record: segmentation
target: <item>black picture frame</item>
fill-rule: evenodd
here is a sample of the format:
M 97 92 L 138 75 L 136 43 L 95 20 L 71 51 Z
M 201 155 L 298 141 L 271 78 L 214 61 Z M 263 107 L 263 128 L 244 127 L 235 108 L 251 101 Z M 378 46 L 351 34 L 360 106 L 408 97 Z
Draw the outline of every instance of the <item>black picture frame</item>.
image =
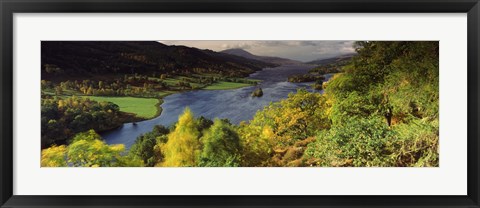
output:
M 111 0 L 0 0 L 1 20 L 1 48 L 0 61 L 1 65 L 0 104 L 1 125 L 0 130 L 1 139 L 0 146 L 0 201 L 1 207 L 184 207 L 375 207 L 480 207 L 479 182 L 479 138 L 480 134 L 479 121 L 480 82 L 479 63 L 479 20 L 480 6 L 478 0 L 365 0 L 252 0 Z M 220 13 L 254 13 L 262 12 L 271 13 L 316 13 L 320 12 L 337 13 L 468 13 L 468 18 L 468 180 L 468 195 L 464 196 L 306 196 L 35 196 L 13 195 L 13 138 L 13 111 L 14 107 L 13 98 L 13 13 L 125 13 L 154 13 L 158 12 L 167 13 L 207 12 Z

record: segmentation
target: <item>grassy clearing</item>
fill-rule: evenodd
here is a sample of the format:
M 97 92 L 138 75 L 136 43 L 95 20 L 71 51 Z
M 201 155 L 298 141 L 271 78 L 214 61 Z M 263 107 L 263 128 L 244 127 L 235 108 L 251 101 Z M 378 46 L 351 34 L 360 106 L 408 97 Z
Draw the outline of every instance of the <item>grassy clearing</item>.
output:
M 220 81 L 222 82 L 218 82 L 204 88 L 204 89 L 209 90 L 220 90 L 233 89 L 240 88 L 244 87 L 251 86 L 251 84 L 244 83 L 226 82 Z
M 100 102 L 104 101 L 109 102 L 115 103 L 119 106 L 121 111 L 135 114 L 139 117 L 147 119 L 152 118 L 160 114 L 161 109 L 159 108 L 160 100 L 155 98 L 147 98 L 125 97 L 114 97 L 92 96 L 81 96 L 90 99 Z

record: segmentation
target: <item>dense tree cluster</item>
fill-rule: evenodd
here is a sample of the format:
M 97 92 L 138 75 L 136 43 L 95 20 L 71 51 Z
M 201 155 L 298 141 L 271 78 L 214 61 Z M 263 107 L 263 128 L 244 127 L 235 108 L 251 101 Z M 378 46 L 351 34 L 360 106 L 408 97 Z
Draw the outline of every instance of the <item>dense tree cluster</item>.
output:
M 89 99 L 72 96 L 68 98 L 54 97 L 56 98 L 42 98 L 41 109 L 41 138 L 42 148 L 48 147 L 53 144 L 65 144 L 74 134 L 92 129 L 98 131 L 102 131 L 114 128 L 119 126 L 122 124 L 124 115 L 120 112 L 118 106 L 112 103 L 106 102 L 97 102 Z
M 168 74 L 163 74 L 157 75 L 154 73 L 150 75 L 126 74 L 121 78 L 117 77 L 113 77 L 110 79 L 92 80 L 88 79 L 80 80 L 69 80 L 57 82 L 42 80 L 41 83 L 42 92 L 57 96 L 66 95 L 104 96 L 121 96 L 144 97 L 158 98 L 163 96 L 165 92 L 179 91 L 196 89 L 200 89 L 222 81 L 240 83 L 245 83 L 255 85 L 257 81 L 243 78 L 231 77 L 223 77 L 219 75 L 214 75 L 190 74 L 187 76 Z
M 162 126 L 155 126 L 153 131 L 138 137 L 129 154 L 134 158 L 141 158 L 146 166 L 185 167 L 201 166 L 206 167 L 221 167 L 230 166 L 228 167 L 240 166 L 241 155 L 239 136 L 233 126 L 226 120 L 216 119 L 212 121 L 203 117 L 195 118 L 188 107 L 183 114 L 179 117 L 179 121 L 169 129 Z
M 108 80 L 101 80 L 97 81 L 88 79 L 69 81 L 71 80 L 61 81 L 57 84 L 46 80 L 42 80 L 41 84 L 44 92 L 53 92 L 56 96 L 65 95 L 70 95 L 74 94 L 78 95 L 99 96 L 126 96 L 149 97 L 159 97 L 158 91 L 173 90 L 173 86 L 169 86 L 166 82 L 158 78 L 157 79 L 142 75 L 135 74 L 130 76 L 125 74 L 123 78 L 116 78 Z
M 133 157 L 137 157 L 143 160 L 143 162 L 147 167 L 151 167 L 155 166 L 158 162 L 163 160 L 163 155 L 160 149 L 160 145 L 165 144 L 168 140 L 167 136 L 170 130 L 163 126 L 157 124 L 152 131 L 142 135 L 137 138 L 134 143 L 131 147 L 129 153 Z
M 299 146 L 306 146 L 305 142 L 319 130 L 329 128 L 330 123 L 325 110 L 329 106 L 325 99 L 320 93 L 310 93 L 303 89 L 301 89 L 296 93 L 289 94 L 288 98 L 279 102 L 270 104 L 262 110 L 257 112 L 253 119 L 248 123 L 242 123 L 239 127 L 239 133 L 243 141 L 244 149 L 244 166 L 284 166 L 289 165 L 296 166 L 298 165 L 287 164 L 291 162 L 296 163 L 298 158 L 292 156 L 299 154 L 300 157 L 304 148 Z
M 439 106 L 439 47 L 438 42 L 357 42 L 358 57 L 353 58 L 352 63 L 343 68 L 344 73 L 338 75 L 327 84 L 325 95 L 331 104 L 329 117 L 333 124 L 331 129 L 319 132 L 316 142 L 309 145 L 306 156 L 317 161 L 313 165 L 330 166 L 438 166 Z

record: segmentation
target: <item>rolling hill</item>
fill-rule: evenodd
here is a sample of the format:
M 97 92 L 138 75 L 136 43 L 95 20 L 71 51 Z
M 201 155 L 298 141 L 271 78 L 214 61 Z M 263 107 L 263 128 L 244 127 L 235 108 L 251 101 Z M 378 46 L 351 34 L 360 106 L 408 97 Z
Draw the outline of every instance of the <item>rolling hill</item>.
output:
M 321 65 L 319 66 L 324 65 L 336 62 L 339 62 L 345 60 L 349 60 L 353 57 L 357 55 L 356 53 L 349 53 L 351 54 L 340 55 L 335 57 L 323 59 L 319 59 L 308 62 L 306 62 L 306 64 Z
M 302 62 L 294 60 L 284 58 L 276 57 L 264 56 L 260 56 L 254 55 L 247 51 L 239 48 L 235 48 L 233 49 L 229 49 L 221 51 L 219 52 L 234 55 L 246 58 L 260 61 L 274 64 L 279 65 L 288 65 L 299 64 L 303 64 Z
M 56 79 L 58 80 L 90 77 L 91 78 L 108 75 L 129 74 L 152 74 L 171 73 L 178 74 L 205 73 L 212 73 L 219 74 L 230 77 L 242 77 L 263 68 L 276 66 L 276 64 L 222 53 L 183 46 L 170 46 L 154 41 L 41 41 L 41 58 L 42 78 L 47 80 Z

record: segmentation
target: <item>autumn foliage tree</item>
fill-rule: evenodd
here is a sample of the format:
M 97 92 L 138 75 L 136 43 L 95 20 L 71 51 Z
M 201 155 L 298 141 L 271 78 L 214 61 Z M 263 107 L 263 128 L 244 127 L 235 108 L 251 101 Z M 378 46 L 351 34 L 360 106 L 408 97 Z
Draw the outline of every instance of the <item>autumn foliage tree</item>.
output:
M 53 146 L 49 148 L 41 150 L 41 166 L 44 167 L 62 167 L 67 166 L 66 156 L 67 149 L 66 145 L 63 145 L 59 146 Z
M 175 127 L 174 131 L 168 135 L 168 142 L 163 146 L 162 151 L 165 156 L 163 163 L 159 164 L 162 166 L 175 167 L 191 167 L 197 165 L 197 159 L 199 154 L 201 150 L 201 144 L 199 140 L 200 134 L 198 130 L 198 124 L 195 119 L 193 114 L 189 108 L 186 108 L 183 113 L 179 118 L 178 122 Z
M 289 94 L 288 98 L 279 102 L 270 104 L 263 110 L 257 112 L 254 118 L 251 122 L 251 125 L 264 127 L 267 126 L 272 130 L 272 139 L 276 146 L 281 147 L 292 145 L 295 141 L 303 139 L 314 135 L 316 131 L 330 127 L 330 123 L 325 110 L 327 106 L 325 98 L 320 93 L 308 93 L 305 89 L 301 89 L 294 93 Z
M 240 142 L 242 150 L 241 155 L 241 165 L 244 167 L 250 167 L 267 166 L 269 160 L 272 155 L 273 151 L 273 140 L 274 134 L 271 127 L 265 126 L 254 125 L 243 122 L 239 125 L 237 131 L 240 137 Z
M 106 144 L 96 132 L 92 130 L 91 130 L 77 134 L 70 145 L 53 146 L 49 148 L 42 150 L 41 157 L 41 163 L 42 167 L 64 167 L 68 166 L 79 167 L 113 167 L 136 166 L 143 166 L 143 163 L 140 159 L 124 155 L 125 148 L 123 144 L 111 145 Z

